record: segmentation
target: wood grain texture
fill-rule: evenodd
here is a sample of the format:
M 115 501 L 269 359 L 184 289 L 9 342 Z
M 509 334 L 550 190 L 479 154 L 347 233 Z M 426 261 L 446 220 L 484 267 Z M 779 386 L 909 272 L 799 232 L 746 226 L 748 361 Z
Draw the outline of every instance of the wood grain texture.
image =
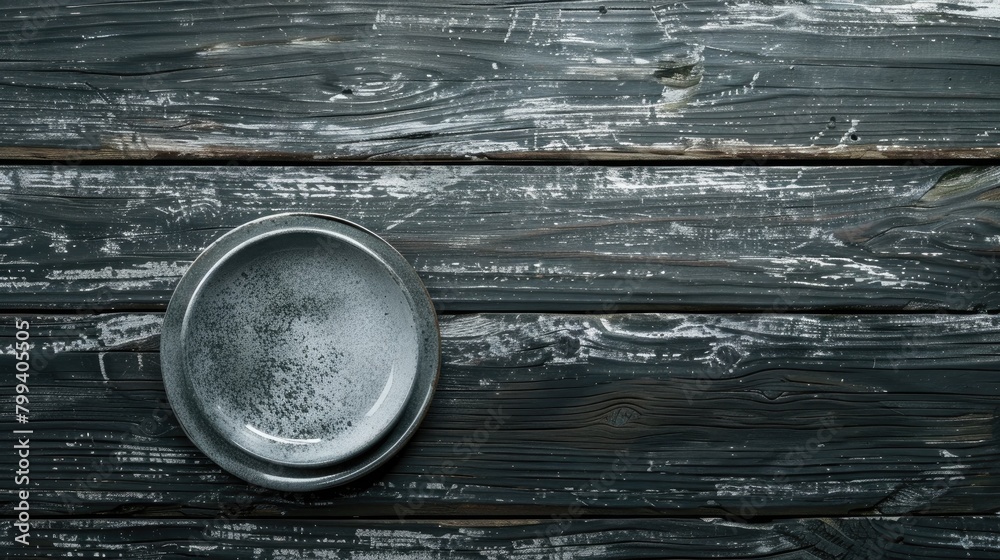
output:
M 319 212 L 342 216 L 373 230 L 399 249 L 419 273 L 440 311 L 812 311 L 999 311 L 1000 168 L 875 167 L 763 168 L 556 167 L 458 166 L 396 167 L 34 167 L 0 167 L 0 287 L 0 309 L 164 309 L 178 279 L 204 247 L 232 228 L 259 216 L 288 211 Z
M 19 548 L 20 558 L 75 557 L 126 558 L 130 560 L 207 557 L 267 560 L 300 558 L 457 559 L 475 558 L 552 559 L 582 558 L 625 559 L 778 558 L 792 560 L 994 559 L 1000 552 L 1000 521 L 995 517 L 905 517 L 891 518 L 797 519 L 747 525 L 722 519 L 616 519 L 568 520 L 536 519 L 514 520 L 379 521 L 365 520 L 343 521 L 147 520 L 100 519 L 92 520 L 40 521 L 32 537 L 39 547 L 32 555 Z
M 339 518 L 355 516 L 438 517 L 572 514 L 578 516 L 712 515 L 740 519 L 798 516 L 992 513 L 1000 507 L 1000 451 L 996 434 L 1000 388 L 1000 317 L 993 315 L 541 315 L 519 314 L 446 316 L 442 320 L 444 369 L 429 415 L 401 455 L 376 475 L 344 487 L 314 493 L 288 494 L 256 488 L 227 475 L 193 446 L 176 424 L 165 401 L 156 349 L 161 316 L 154 313 L 32 319 L 34 370 L 31 381 L 33 515 L 204 516 Z M 0 371 L 13 371 L 13 317 L 0 321 Z M 14 453 L 0 454 L 0 472 L 13 472 Z M 5 415 L 0 426 L 5 438 L 19 425 Z M 4 493 L 1 511 L 10 519 L 12 494 Z M 3 394 L 13 394 L 10 376 L 3 376 Z M 13 477 L 2 477 L 0 487 L 11 488 Z
M 1000 14 L 991 0 L 938 2 L 787 0 L 769 2 L 700 0 L 670 3 L 573 1 L 559 2 L 330 2 L 323 0 L 245 2 L 9 0 L 0 11 L 0 157 L 53 159 L 169 158 L 358 159 L 575 157 L 760 158 L 884 158 L 997 157 L 1000 116 L 996 53 L 1000 47 Z

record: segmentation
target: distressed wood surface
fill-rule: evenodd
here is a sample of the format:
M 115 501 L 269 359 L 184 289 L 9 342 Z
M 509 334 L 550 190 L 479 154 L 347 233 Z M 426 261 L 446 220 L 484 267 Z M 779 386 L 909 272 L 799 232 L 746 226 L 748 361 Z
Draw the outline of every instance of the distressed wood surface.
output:
M 231 0 L 130 2 L 86 0 L 8 0 L 0 10 L 0 158 L 78 159 L 195 158 L 327 159 L 580 158 L 922 158 L 997 157 L 1000 116 L 996 53 L 1000 48 L 1000 13 L 992 0 L 938 2 L 787 0 L 770 2 L 699 0 L 666 3 L 634 2 L 336 2 L 315 0 L 244 3 Z
M 52 167 L 0 167 L 0 287 L 0 310 L 164 309 L 178 279 L 204 247 L 232 228 L 259 216 L 285 211 L 323 212 L 348 218 L 385 237 L 415 266 L 440 311 L 817 311 L 1000 311 L 1000 276 L 996 273 L 1000 226 L 1000 168 L 874 167 L 762 167 L 740 168 L 430 166 L 420 167 L 144 167 L 140 166 Z
M 27 427 L 3 415 L 0 431 L 31 427 L 32 511 L 39 516 L 202 516 L 335 518 L 356 516 L 423 517 L 550 515 L 572 508 L 579 515 L 713 515 L 741 519 L 800 516 L 992 513 L 1000 507 L 1000 452 L 996 438 L 1000 369 L 1000 315 L 544 315 L 516 314 L 443 316 L 443 367 L 439 388 L 428 415 L 413 440 L 390 465 L 364 481 L 317 493 L 279 493 L 248 485 L 227 474 L 197 450 L 177 426 L 165 401 L 157 354 L 160 314 L 107 314 L 95 316 L 32 319 L 31 419 Z M 13 371 L 13 317 L 0 320 L 0 370 Z M 0 472 L 13 472 L 14 453 L 0 454 Z M 0 512 L 12 516 L 13 496 L 4 492 Z M 3 394 L 13 394 L 10 376 L 3 377 Z M 14 477 L 2 477 L 0 487 L 11 489 Z
M 297 558 L 461 559 L 470 558 L 564 559 L 571 558 L 634 559 L 754 558 L 867 560 L 918 559 L 995 559 L 1000 552 L 1000 521 L 996 517 L 953 517 L 804 519 L 745 524 L 723 519 L 564 519 L 408 521 L 404 522 L 361 520 L 337 522 L 196 520 L 137 520 L 107 519 L 39 522 L 32 538 L 40 544 L 36 558 L 51 554 L 125 558 L 132 560 L 203 557 L 266 560 Z

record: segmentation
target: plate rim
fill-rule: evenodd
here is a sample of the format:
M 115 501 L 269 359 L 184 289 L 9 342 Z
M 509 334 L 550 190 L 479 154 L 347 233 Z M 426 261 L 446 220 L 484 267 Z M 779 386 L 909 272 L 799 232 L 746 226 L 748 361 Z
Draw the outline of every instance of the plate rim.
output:
M 342 232 L 304 225 L 291 225 L 278 229 L 265 230 L 253 236 L 239 239 L 227 250 L 212 259 L 204 273 L 196 277 L 190 292 L 185 294 L 187 302 L 181 322 L 179 343 L 182 354 L 186 354 L 190 339 L 188 335 L 191 313 L 195 303 L 203 293 L 207 284 L 216 273 L 242 251 L 257 243 L 286 234 L 302 233 L 324 235 L 357 249 L 378 263 L 380 270 L 387 271 L 399 286 L 407 303 L 412 305 L 412 295 L 401 286 L 404 282 L 397 272 L 384 258 L 360 241 Z M 377 437 L 341 456 L 318 462 L 304 462 L 284 461 L 264 456 L 232 440 L 229 441 L 245 453 L 267 462 L 298 468 L 321 467 L 333 465 L 362 454 L 373 447 L 401 418 L 417 383 L 418 373 L 415 368 L 412 377 L 405 386 L 405 393 L 402 406 L 392 412 L 391 417 L 383 428 L 377 432 Z M 207 414 L 202 392 L 191 390 L 192 399 L 203 415 Z M 216 424 L 210 424 L 218 436 L 226 438 Z M 415 321 L 414 327 L 419 328 Z
M 440 328 L 432 300 L 415 270 L 403 256 L 385 240 L 367 228 L 340 217 L 310 212 L 286 212 L 257 218 L 234 228 L 217 239 L 202 251 L 183 275 L 175 288 L 166 312 L 161 333 L 161 370 L 168 401 L 183 431 L 199 450 L 228 472 L 248 482 L 272 489 L 286 491 L 309 491 L 343 484 L 366 475 L 388 461 L 409 441 L 427 413 L 440 375 L 441 355 Z M 401 287 L 411 306 L 418 332 L 419 355 L 415 377 L 406 403 L 396 419 L 373 443 L 354 455 L 334 463 L 320 466 L 284 465 L 262 459 L 247 452 L 220 434 L 202 413 L 193 396 L 187 397 L 193 391 L 185 374 L 183 351 L 183 326 L 194 295 L 219 262 L 227 259 L 254 239 L 296 229 L 330 230 L 349 239 L 370 257 L 374 258 L 401 282 Z

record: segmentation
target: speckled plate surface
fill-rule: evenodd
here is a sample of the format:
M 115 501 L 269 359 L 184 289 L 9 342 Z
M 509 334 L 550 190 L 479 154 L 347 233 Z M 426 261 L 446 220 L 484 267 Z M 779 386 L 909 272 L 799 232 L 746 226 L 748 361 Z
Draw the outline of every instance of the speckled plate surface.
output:
M 415 271 L 391 246 L 367 230 L 338 218 L 309 214 L 283 214 L 255 220 L 228 233 L 203 252 L 180 281 L 168 307 L 161 338 L 162 371 L 168 399 L 185 432 L 203 452 L 227 470 L 251 483 L 282 490 L 310 490 L 344 483 L 373 470 L 399 449 L 415 430 L 430 403 L 439 370 L 439 337 L 434 308 Z

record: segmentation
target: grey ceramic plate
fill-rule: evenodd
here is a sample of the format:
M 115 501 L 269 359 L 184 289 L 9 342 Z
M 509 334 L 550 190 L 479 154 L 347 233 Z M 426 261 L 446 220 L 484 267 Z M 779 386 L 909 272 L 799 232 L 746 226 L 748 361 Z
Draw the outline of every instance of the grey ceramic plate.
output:
M 256 220 L 227 233 L 203 252 L 180 281 L 168 307 L 161 338 L 162 371 L 168 398 L 183 429 L 199 448 L 226 470 L 252 483 L 276 489 L 301 491 L 341 484 L 373 470 L 394 454 L 412 435 L 428 407 L 438 376 L 440 343 L 434 308 L 415 271 L 391 246 L 367 230 L 338 218 L 309 214 L 282 214 Z

